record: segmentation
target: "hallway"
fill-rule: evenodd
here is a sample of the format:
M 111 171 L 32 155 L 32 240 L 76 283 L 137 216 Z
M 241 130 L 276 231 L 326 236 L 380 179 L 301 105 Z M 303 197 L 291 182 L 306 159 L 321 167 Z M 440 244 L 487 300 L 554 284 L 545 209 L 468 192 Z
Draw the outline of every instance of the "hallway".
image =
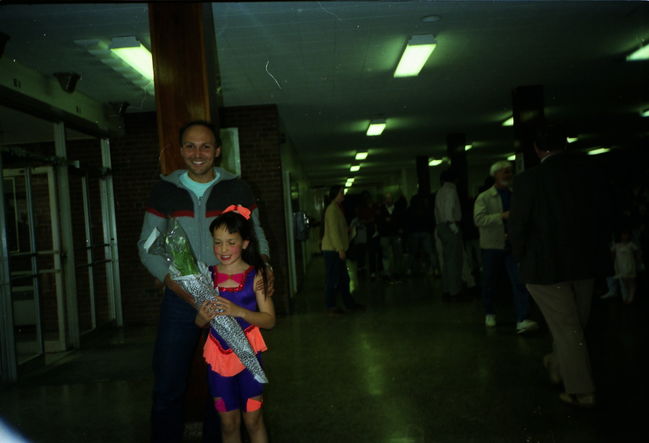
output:
M 648 348 L 646 288 L 634 305 L 625 306 L 619 299 L 607 300 L 594 299 L 592 319 L 588 333 L 600 404 L 596 410 L 576 410 L 558 401 L 558 390 L 551 386 L 540 361 L 551 345 L 546 327 L 531 336 L 515 336 L 510 297 L 498 299 L 498 326 L 493 330 L 484 330 L 481 301 L 444 302 L 440 296 L 439 281 L 429 277 L 413 277 L 400 284 L 386 286 L 377 281 L 362 281 L 355 297 L 367 306 L 367 311 L 334 317 L 325 316 L 322 300 L 322 261 L 315 258 L 308 272 L 309 281 L 295 304 L 296 314 L 279 320 L 276 328 L 264 333 L 270 350 L 263 358 L 270 381 L 265 396 L 265 417 L 272 443 L 316 442 L 439 443 L 468 442 L 624 442 L 643 441 L 647 432 L 641 429 L 647 398 L 647 363 L 640 363 L 637 356 Z M 148 414 L 151 382 L 150 365 L 154 328 L 128 328 L 106 332 L 91 347 L 63 356 L 58 363 L 0 391 L 0 417 L 32 442 L 144 442 L 148 440 Z M 538 310 L 532 316 L 541 322 Z

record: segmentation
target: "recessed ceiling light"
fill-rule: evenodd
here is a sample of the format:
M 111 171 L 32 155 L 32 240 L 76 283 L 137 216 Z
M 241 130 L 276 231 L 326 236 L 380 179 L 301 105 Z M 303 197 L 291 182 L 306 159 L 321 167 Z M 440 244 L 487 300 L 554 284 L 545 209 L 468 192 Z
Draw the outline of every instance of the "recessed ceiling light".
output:
M 609 152 L 611 150 L 608 148 L 596 148 L 588 151 L 588 155 L 597 155 Z
M 627 62 L 628 61 L 637 61 L 648 60 L 649 58 L 649 44 L 645 44 L 645 45 L 635 51 L 626 57 Z
M 576 142 L 578 139 L 578 137 L 567 137 L 567 141 L 569 144 L 572 143 Z
M 368 154 L 368 152 L 366 151 L 362 152 L 357 152 L 355 156 L 355 160 L 364 160 L 367 158 Z
M 509 118 L 502 122 L 502 126 L 507 126 L 507 127 L 515 125 L 514 124 L 514 120 L 513 116 L 509 117 Z
M 385 120 L 374 120 L 372 121 L 371 121 L 368 127 L 366 134 L 368 136 L 376 136 L 381 135 L 384 130 L 386 126 L 386 124 Z
M 508 162 L 509 161 L 515 161 L 516 159 L 516 154 L 512 154 L 507 157 Z
M 427 23 L 436 22 L 440 20 L 440 16 L 432 15 L 428 15 L 430 16 L 425 16 L 421 18 L 421 21 Z
M 429 159 L 429 166 L 437 166 L 443 163 L 443 160 L 441 159 L 436 159 L 433 158 Z
M 424 35 L 415 35 L 410 38 L 404 50 L 393 76 L 397 78 L 417 76 L 436 47 L 437 44 L 433 35 L 428 34 Z
M 360 170 L 360 165 L 352 165 L 350 168 L 350 172 L 356 172 Z
M 473 145 L 471 144 L 466 144 L 464 150 L 467 151 L 471 150 L 473 147 Z
M 649 108 L 647 109 L 646 109 L 641 112 L 641 116 L 644 117 L 649 117 Z

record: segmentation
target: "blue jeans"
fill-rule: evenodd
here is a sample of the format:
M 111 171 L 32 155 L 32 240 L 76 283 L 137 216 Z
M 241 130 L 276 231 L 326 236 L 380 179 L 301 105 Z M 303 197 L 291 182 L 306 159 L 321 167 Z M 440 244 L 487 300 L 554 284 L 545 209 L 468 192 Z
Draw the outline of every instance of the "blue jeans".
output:
M 529 306 L 529 294 L 526 288 L 520 281 L 517 266 L 510 252 L 508 251 L 496 249 L 482 249 L 483 282 L 482 283 L 482 295 L 486 314 L 495 314 L 493 302 L 495 293 L 496 277 L 498 268 L 504 266 L 508 275 L 512 288 L 514 305 L 516 314 L 516 321 L 520 322 L 528 318 Z
M 350 280 L 345 261 L 341 260 L 337 251 L 322 251 L 325 262 L 325 304 L 328 309 L 332 309 L 336 307 L 336 292 L 340 290 L 344 305 L 348 308 L 353 308 L 356 304 L 350 293 Z
M 151 417 L 152 432 L 151 442 L 182 442 L 184 430 L 184 406 L 188 377 L 194 353 L 202 330 L 195 325 L 196 310 L 168 289 L 166 288 L 161 306 L 159 323 L 153 358 L 154 384 Z M 203 433 L 203 441 L 221 442 L 220 426 L 220 419 L 212 404 L 207 404 Z

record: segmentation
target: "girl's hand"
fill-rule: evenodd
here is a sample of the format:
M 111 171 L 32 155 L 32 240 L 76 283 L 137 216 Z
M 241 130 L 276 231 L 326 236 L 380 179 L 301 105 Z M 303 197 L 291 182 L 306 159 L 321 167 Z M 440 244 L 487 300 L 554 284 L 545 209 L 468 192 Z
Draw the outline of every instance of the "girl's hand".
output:
M 208 300 L 203 303 L 198 310 L 197 315 L 195 321 L 198 326 L 202 327 L 208 324 L 217 314 L 216 302 Z
M 229 300 L 223 297 L 217 297 L 215 302 L 215 306 L 217 311 L 214 315 L 226 315 L 234 317 L 243 317 L 245 311 L 241 307 Z

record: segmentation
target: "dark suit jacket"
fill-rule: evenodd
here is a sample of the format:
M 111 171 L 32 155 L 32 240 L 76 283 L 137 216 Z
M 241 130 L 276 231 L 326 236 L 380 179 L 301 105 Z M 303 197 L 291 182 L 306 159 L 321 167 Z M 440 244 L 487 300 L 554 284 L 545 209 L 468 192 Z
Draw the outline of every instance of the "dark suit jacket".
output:
M 520 275 L 523 283 L 548 284 L 607 276 L 611 270 L 609 243 L 611 239 L 610 198 L 604 175 L 598 172 L 588 157 L 571 153 L 561 153 L 547 158 L 544 162 L 516 176 L 509 222 L 509 233 L 515 258 L 520 264 Z

